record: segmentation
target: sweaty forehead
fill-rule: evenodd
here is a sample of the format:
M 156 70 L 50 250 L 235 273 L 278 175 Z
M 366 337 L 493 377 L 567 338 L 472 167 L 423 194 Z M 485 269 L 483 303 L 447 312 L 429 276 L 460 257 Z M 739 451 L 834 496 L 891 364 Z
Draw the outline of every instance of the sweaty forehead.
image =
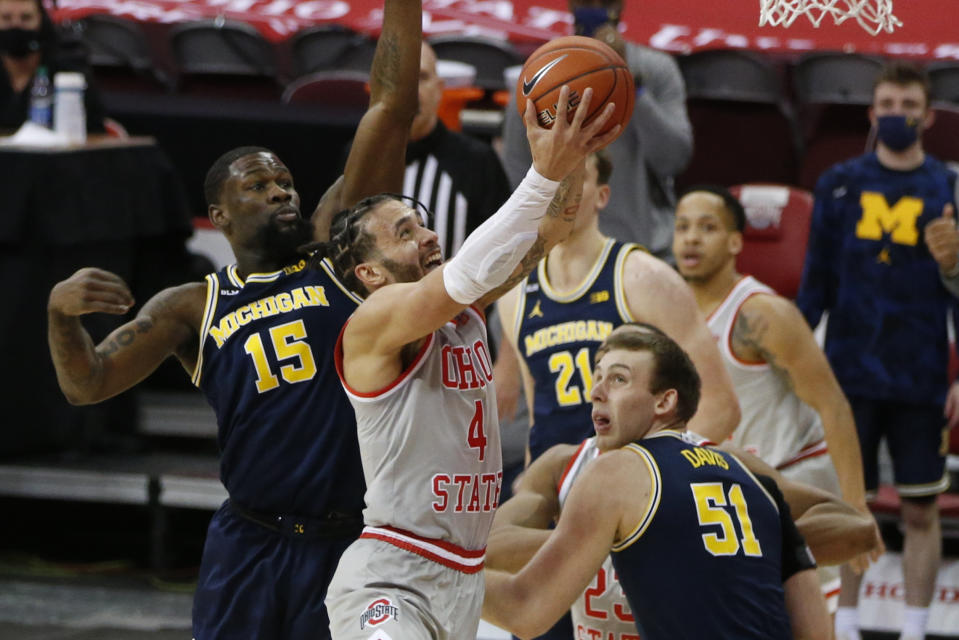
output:
M 267 152 L 256 152 L 241 157 L 234 161 L 230 166 L 230 176 L 239 178 L 250 173 L 261 171 L 271 172 L 288 172 L 287 168 L 275 154 Z
M 415 223 L 422 223 L 423 221 L 418 211 L 405 203 L 399 200 L 388 199 L 378 204 L 370 213 L 371 224 L 383 225 L 391 228 L 395 225 L 406 219 L 410 219 Z

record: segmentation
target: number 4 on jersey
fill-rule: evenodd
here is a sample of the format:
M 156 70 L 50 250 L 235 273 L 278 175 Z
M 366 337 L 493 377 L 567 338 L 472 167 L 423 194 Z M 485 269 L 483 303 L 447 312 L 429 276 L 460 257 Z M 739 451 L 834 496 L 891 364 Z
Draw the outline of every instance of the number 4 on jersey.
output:
M 470 448 L 478 449 L 478 457 L 480 461 L 484 461 L 487 444 L 487 439 L 484 426 L 484 408 L 482 400 L 476 400 L 474 414 L 470 422 L 468 432 L 467 441 Z

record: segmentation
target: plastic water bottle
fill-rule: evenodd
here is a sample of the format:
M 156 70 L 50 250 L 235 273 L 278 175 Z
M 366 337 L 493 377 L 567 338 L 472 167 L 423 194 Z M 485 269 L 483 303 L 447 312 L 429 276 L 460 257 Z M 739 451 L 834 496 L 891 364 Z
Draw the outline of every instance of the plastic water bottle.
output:
M 68 142 L 72 143 L 81 144 L 86 141 L 86 119 L 84 101 L 84 93 L 86 86 L 86 81 L 84 75 L 78 72 L 57 72 L 54 77 L 55 100 L 54 105 L 54 121 L 55 131 L 65 137 Z
M 29 114 L 29 120 L 43 127 L 50 128 L 52 124 L 53 114 L 53 94 L 47 69 L 41 65 L 37 71 L 30 91 Z

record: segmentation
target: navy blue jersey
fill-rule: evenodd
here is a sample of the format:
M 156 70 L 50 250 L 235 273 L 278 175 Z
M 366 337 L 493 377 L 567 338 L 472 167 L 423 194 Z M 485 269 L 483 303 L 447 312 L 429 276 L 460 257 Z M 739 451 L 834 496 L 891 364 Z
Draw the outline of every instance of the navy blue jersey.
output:
M 675 432 L 664 431 L 625 447 L 642 458 L 652 477 L 649 509 L 634 531 L 612 549 L 613 564 L 629 604 L 644 630 L 644 640 L 720 639 L 737 640 L 786 640 L 792 638 L 782 588 L 782 536 L 779 510 L 774 499 L 759 482 L 735 457 L 714 449 L 696 446 Z
M 824 311 L 830 311 L 824 348 L 839 383 L 848 395 L 877 399 L 891 399 L 914 404 L 943 404 L 948 383 L 947 309 L 955 303 L 941 283 L 937 266 L 922 238 L 924 225 L 941 215 L 944 206 L 955 199 L 956 173 L 928 155 L 921 166 L 911 171 L 896 171 L 883 167 L 873 153 L 837 165 L 823 175 L 816 186 L 814 211 L 801 288 L 796 302 L 811 325 L 815 326 Z
M 626 303 L 622 280 L 623 266 L 628 252 L 641 249 L 637 245 L 625 244 L 609 239 L 590 273 L 578 289 L 562 294 L 549 285 L 546 267 L 548 258 L 541 261 L 522 286 L 515 319 L 518 352 L 525 361 L 535 382 L 533 425 L 528 439 L 532 460 L 556 444 L 576 444 L 593 434 L 590 400 L 593 358 L 598 347 L 614 328 L 632 319 Z
M 201 333 L 201 353 L 192 381 L 204 391 L 218 418 L 218 442 L 221 452 L 220 477 L 232 499 L 245 508 L 265 512 L 321 517 L 331 511 L 359 514 L 363 507 L 364 484 L 353 411 L 338 379 L 333 362 L 333 349 L 339 332 L 361 300 L 338 282 L 328 261 L 313 269 L 303 261 L 277 272 L 249 275 L 244 282 L 233 264 L 208 277 L 207 303 Z

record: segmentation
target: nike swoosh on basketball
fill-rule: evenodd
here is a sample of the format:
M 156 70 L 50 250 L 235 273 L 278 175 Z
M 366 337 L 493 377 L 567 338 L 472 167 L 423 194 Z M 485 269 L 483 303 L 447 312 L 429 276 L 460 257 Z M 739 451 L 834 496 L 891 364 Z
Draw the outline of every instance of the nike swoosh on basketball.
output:
M 523 95 L 528 96 L 540 79 L 552 68 L 564 59 L 569 54 L 565 54 L 560 57 L 553 60 L 536 72 L 531 80 L 527 81 L 524 77 L 523 88 Z

